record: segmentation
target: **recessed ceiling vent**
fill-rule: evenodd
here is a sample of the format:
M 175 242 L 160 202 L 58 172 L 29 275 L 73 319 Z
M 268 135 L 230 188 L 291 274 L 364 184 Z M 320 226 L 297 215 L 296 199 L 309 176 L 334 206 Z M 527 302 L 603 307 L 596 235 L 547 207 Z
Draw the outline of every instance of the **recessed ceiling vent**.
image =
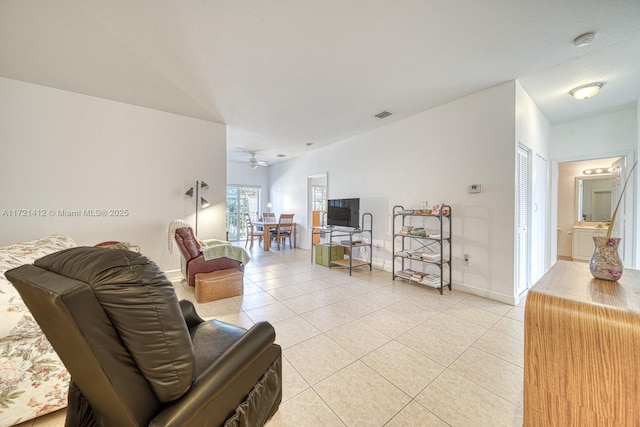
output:
M 374 115 L 376 116 L 374 117 L 380 118 L 378 119 L 383 119 L 387 117 L 392 115 L 392 113 L 386 110 Z
M 279 154 L 278 153 L 277 157 L 283 158 L 287 156 L 284 154 Z

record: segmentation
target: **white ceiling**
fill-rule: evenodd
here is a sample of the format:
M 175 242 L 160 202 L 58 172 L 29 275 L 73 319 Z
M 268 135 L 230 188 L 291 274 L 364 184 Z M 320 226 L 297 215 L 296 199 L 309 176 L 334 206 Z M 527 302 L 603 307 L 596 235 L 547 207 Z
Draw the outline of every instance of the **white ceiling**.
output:
M 239 150 L 259 151 L 256 158 L 273 163 L 281 153 L 287 158 L 381 126 L 512 79 L 517 79 L 553 124 L 627 107 L 640 98 L 640 0 L 307 0 L 108 0 L 0 0 L 0 76 L 227 124 L 229 160 L 248 161 L 249 155 Z M 572 87 L 594 81 L 604 81 L 602 92 L 591 100 L 576 101 L 567 94 Z M 591 31 L 596 34 L 593 44 L 578 49 L 571 43 L 576 36 Z M 383 121 L 373 116 L 384 109 L 395 113 Z

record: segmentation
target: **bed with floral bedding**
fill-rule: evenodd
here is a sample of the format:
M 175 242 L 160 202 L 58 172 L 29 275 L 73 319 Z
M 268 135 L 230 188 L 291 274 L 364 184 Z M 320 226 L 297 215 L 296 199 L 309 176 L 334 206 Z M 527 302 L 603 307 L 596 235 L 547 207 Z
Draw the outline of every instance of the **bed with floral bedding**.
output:
M 37 259 L 54 252 L 76 246 L 75 242 L 69 237 L 58 235 L 53 235 L 36 240 L 0 247 L 0 326 L 0 427 L 11 426 L 62 408 L 67 407 L 67 390 L 70 377 L 67 371 L 13 286 L 3 275 L 7 270 L 26 264 L 32 263 Z

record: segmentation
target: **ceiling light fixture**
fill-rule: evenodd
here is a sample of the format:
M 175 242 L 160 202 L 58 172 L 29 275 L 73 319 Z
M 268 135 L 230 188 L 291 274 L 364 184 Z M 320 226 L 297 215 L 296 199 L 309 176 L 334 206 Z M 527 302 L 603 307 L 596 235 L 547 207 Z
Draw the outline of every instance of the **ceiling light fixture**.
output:
M 613 169 L 612 167 L 607 167 L 609 168 L 595 168 L 585 169 L 582 173 L 586 175 L 590 175 L 603 174 L 612 173 Z
M 254 152 L 250 152 L 251 155 L 249 160 L 248 165 L 250 169 L 254 170 L 258 168 L 258 166 L 268 166 L 267 162 L 262 161 L 258 161 L 255 157 L 256 153 Z
M 595 82 L 576 87 L 569 92 L 574 98 L 581 100 L 590 98 L 596 95 L 600 90 L 603 85 L 602 82 Z

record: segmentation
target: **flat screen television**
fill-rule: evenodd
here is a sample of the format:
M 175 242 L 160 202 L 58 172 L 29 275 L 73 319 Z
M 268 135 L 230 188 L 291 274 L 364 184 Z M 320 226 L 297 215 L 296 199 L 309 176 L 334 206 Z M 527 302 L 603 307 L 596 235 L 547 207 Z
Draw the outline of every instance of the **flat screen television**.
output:
M 327 225 L 334 226 L 342 226 L 346 227 L 359 228 L 360 207 L 359 209 L 360 199 L 358 198 L 351 198 L 347 199 L 328 199 Z

